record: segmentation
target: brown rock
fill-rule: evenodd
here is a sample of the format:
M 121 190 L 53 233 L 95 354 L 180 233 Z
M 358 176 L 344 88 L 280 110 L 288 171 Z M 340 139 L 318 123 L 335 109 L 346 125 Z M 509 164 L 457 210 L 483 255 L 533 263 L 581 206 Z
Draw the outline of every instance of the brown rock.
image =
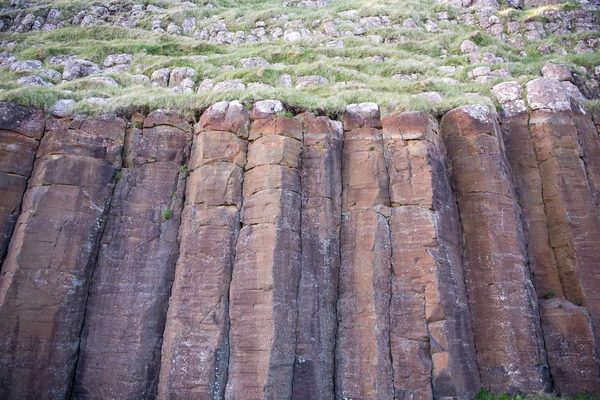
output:
M 72 384 L 84 315 L 88 286 L 114 183 L 116 169 L 120 165 L 125 122 L 112 114 L 90 120 L 73 122 L 53 120 L 48 121 L 47 130 L 38 150 L 36 162 L 23 201 L 23 211 L 18 220 L 3 268 L 3 275 L 0 282 L 0 357 L 0 397 L 8 399 L 44 398 L 49 399 L 66 397 Z
M 185 203 L 179 235 L 179 252 L 164 334 L 159 389 L 159 399 L 222 398 L 224 394 L 229 356 L 229 290 L 239 228 L 243 173 L 243 168 L 246 162 L 246 142 L 248 119 L 247 111 L 237 102 L 225 102 L 216 104 L 205 112 L 196 126 L 196 135 L 191 157 L 191 170 L 186 187 Z
M 0 268 L 5 256 L 15 224 L 20 212 L 21 203 L 33 165 L 36 150 L 44 130 L 44 114 L 40 111 L 24 108 L 11 103 L 0 102 Z
M 316 117 L 312 114 L 308 113 L 302 115 L 304 124 L 304 139 L 302 155 L 302 258 L 300 285 L 298 289 L 298 312 L 296 358 L 294 369 L 293 399 L 334 399 L 334 364 L 335 336 L 337 325 L 336 311 L 340 257 L 341 201 L 341 168 L 342 126 L 324 117 Z
M 599 371 L 598 364 L 594 351 L 595 345 L 589 313 L 583 307 L 579 307 L 564 299 L 557 298 L 540 302 L 540 310 L 542 318 L 542 324 L 545 336 L 545 342 L 550 368 L 554 383 L 554 388 L 557 394 L 566 395 L 585 394 L 596 395 L 600 392 Z
M 382 122 L 386 162 L 390 180 L 390 197 L 393 208 L 390 223 L 393 268 L 390 310 L 390 339 L 394 378 L 394 391 L 396 398 L 438 398 L 448 396 L 471 397 L 476 394 L 480 386 L 469 310 L 464 283 L 460 250 L 460 226 L 446 166 L 444 145 L 438 132 L 437 124 L 426 113 L 408 112 L 385 117 Z
M 372 128 L 360 128 L 360 126 L 381 126 L 378 109 L 374 110 L 370 104 L 348 106 L 344 119 L 345 136 L 342 157 L 342 202 L 341 259 L 338 306 L 338 324 L 336 354 L 336 395 L 343 398 L 355 398 L 386 399 L 393 398 L 393 374 L 390 351 L 391 248 L 390 243 L 388 178 L 383 154 L 382 131 Z
M 547 389 L 548 385 L 547 369 L 534 293 L 526 263 L 525 243 L 515 198 L 495 116 L 483 105 L 460 107 L 449 112 L 443 117 L 441 126 L 450 161 L 453 166 L 453 185 L 456 192 L 463 230 L 465 280 L 468 291 L 482 385 L 496 393 L 535 392 Z
M 259 118 L 252 123 L 250 131 L 253 138 L 259 138 L 249 144 L 242 212 L 242 227 L 238 238 L 230 292 L 230 358 L 225 399 L 256 398 L 291 398 L 296 344 L 297 292 L 300 275 L 300 227 L 301 201 L 299 181 L 301 154 L 301 141 L 287 136 L 288 126 L 296 124 L 301 132 L 301 122 L 292 119 L 265 115 L 266 118 L 277 119 L 266 124 Z M 258 132 L 264 126 L 268 126 L 264 133 Z
M 173 274 L 178 252 L 177 236 L 182 208 L 186 171 L 180 168 L 187 160 L 192 127 L 181 122 L 173 112 L 168 116 L 161 112 L 153 112 L 144 120 L 144 130 L 131 128 L 127 136 L 132 136 L 130 154 L 133 164 L 121 170 L 122 176 L 116 186 L 98 259 L 90 285 L 85 322 L 83 330 L 80 354 L 72 396 L 76 398 L 97 399 L 118 398 L 149 398 L 155 396 L 160 366 L 160 350 Z

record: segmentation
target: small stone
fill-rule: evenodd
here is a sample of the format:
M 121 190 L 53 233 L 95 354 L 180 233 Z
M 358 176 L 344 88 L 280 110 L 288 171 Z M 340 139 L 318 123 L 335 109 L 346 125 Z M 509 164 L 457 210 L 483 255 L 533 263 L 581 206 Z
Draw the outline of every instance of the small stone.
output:
M 58 71 L 51 69 L 46 69 L 35 72 L 37 75 L 42 78 L 50 81 L 55 83 L 59 83 L 61 79 L 62 75 Z
M 92 77 L 87 79 L 87 81 L 96 84 L 100 86 L 111 87 L 115 88 L 120 86 L 119 85 L 114 79 L 110 77 L 101 76 L 99 77 Z
M 76 101 L 71 99 L 61 99 L 56 102 L 53 107 L 51 111 L 51 115 L 58 117 L 65 117 L 71 115 L 76 104 Z
M 565 65 L 559 64 L 555 64 L 551 62 L 547 62 L 541 69 L 542 75 L 546 78 L 551 78 L 556 79 L 560 81 L 572 81 L 573 77 L 569 68 Z
M 227 80 L 222 82 L 220 82 L 214 85 L 213 91 L 219 91 L 240 90 L 244 90 L 246 87 L 242 80 L 240 79 L 235 79 L 231 80 Z
M 251 112 L 251 119 L 259 119 L 266 118 L 270 116 L 279 114 L 285 112 L 284 106 L 281 101 L 277 100 L 264 100 L 255 102 L 253 108 Z
M 291 75 L 287 74 L 282 74 L 279 79 L 279 82 L 280 86 L 287 88 L 292 88 L 293 84 L 293 83 Z
M 261 57 L 252 57 L 250 58 L 246 58 L 240 59 L 240 63 L 244 69 L 245 68 L 260 67 L 269 65 L 268 61 Z
M 18 61 L 12 64 L 10 68 L 11 72 L 19 73 L 35 71 L 36 70 L 42 68 L 43 65 L 41 61 L 35 60 L 26 60 L 22 61 Z
M 250 89 L 273 89 L 273 86 L 269 84 L 263 83 L 248 83 L 247 88 Z
M 307 87 L 325 85 L 329 84 L 329 81 L 324 77 L 316 75 L 313 75 L 309 76 L 302 76 L 297 78 L 297 81 L 296 88 L 303 88 Z
M 38 76 L 34 75 L 32 76 L 28 76 L 20 78 L 17 80 L 17 84 L 24 86 L 41 87 L 46 87 L 53 86 L 52 84 L 45 81 L 41 78 Z
M 162 68 L 164 69 L 160 69 L 153 72 L 150 78 L 153 87 L 167 87 L 169 82 L 169 78 L 171 70 L 168 68 Z
M 530 107 L 534 110 L 545 109 L 555 111 L 571 111 L 571 105 L 569 95 L 558 80 L 545 78 L 539 78 L 526 83 L 527 99 Z
M 74 59 L 67 62 L 64 67 L 62 78 L 68 81 L 76 79 L 90 75 L 95 74 L 100 72 L 100 67 L 96 64 L 90 61 L 86 60 Z
M 133 81 L 134 82 L 138 84 L 142 84 L 149 83 L 150 81 L 150 79 L 145 75 L 139 74 L 135 74 L 137 75 L 132 75 L 131 78 Z
M 476 52 L 480 49 L 479 48 L 475 43 L 470 40 L 465 40 L 460 44 L 460 49 L 463 54 L 467 54 Z

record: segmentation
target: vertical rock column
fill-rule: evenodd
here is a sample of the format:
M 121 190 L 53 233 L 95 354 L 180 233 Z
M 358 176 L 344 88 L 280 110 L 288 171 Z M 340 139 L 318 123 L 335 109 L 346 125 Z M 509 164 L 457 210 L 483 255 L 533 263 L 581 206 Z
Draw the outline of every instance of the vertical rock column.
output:
M 473 326 L 482 385 L 497 393 L 536 392 L 548 389 L 547 369 L 536 300 L 527 265 L 524 236 L 519 217 L 519 211 L 504 153 L 495 116 L 484 105 L 462 106 L 449 112 L 442 119 L 441 126 L 453 171 L 453 184 L 456 192 L 463 232 L 465 278 L 473 321 Z
M 302 261 L 301 279 L 298 296 L 298 316 L 296 360 L 294 369 L 293 398 L 300 399 L 334 399 L 334 356 L 337 322 L 336 312 L 340 261 L 341 193 L 341 168 L 342 128 L 341 123 L 332 121 L 326 117 L 316 117 L 310 112 L 302 115 L 304 126 L 304 135 L 302 157 Z
M 5 256 L 15 224 L 20 212 L 21 203 L 33 166 L 36 151 L 44 131 L 45 120 L 43 112 L 25 108 L 11 103 L 0 102 L 0 268 Z
M 23 201 L 22 210 L 3 267 L 3 275 L 0 282 L 0 387 L 0 399 L 58 399 L 67 397 L 71 388 L 86 304 L 89 282 L 113 189 L 116 172 L 120 165 L 125 126 L 125 121 L 112 114 L 85 121 L 48 120 L 46 132 L 38 150 L 35 165 Z
M 164 334 L 159 389 L 159 399 L 223 399 L 227 373 L 229 350 L 229 291 L 236 243 L 240 227 L 240 216 L 243 170 L 246 163 L 246 156 L 248 129 L 248 111 L 240 102 L 217 102 L 205 112 L 196 126 L 196 135 L 191 156 L 190 175 L 187 181 L 185 203 L 179 235 L 180 248 Z
M 178 252 L 177 235 L 180 219 L 187 170 L 182 167 L 187 161 L 191 136 L 190 124 L 174 113 L 157 111 L 149 114 L 143 121 L 143 128 L 130 127 L 127 134 L 124 165 L 116 186 L 97 262 L 90 285 L 86 316 L 73 394 L 73 398 L 98 399 L 121 398 L 150 398 L 155 396 L 160 364 L 160 350 L 174 268 Z
M 446 151 L 435 121 L 427 113 L 408 112 L 385 117 L 382 122 L 385 153 L 390 182 L 389 188 L 392 211 L 390 221 L 393 272 L 390 311 L 390 336 L 395 398 L 425 399 L 447 397 L 473 397 L 480 388 L 470 314 L 463 277 L 461 251 L 461 235 L 458 213 L 446 166 Z
M 393 399 L 393 379 L 390 349 L 391 252 L 390 246 L 388 177 L 384 156 L 380 116 L 378 106 L 372 102 L 347 106 L 344 118 L 344 143 L 342 157 L 342 207 L 341 260 L 338 307 L 338 327 L 336 349 L 336 396 L 343 398 Z
M 598 380 L 600 375 L 594 354 L 594 340 L 587 310 L 568 301 L 564 296 L 572 291 L 568 283 L 563 291 L 563 279 L 567 277 L 559 272 L 559 268 L 564 271 L 564 250 L 570 246 L 559 238 L 563 236 L 565 223 L 551 230 L 550 221 L 554 226 L 557 220 L 554 206 L 547 209 L 546 198 L 553 185 L 554 175 L 546 173 L 545 177 L 552 181 L 542 180 L 534 143 L 529 127 L 530 117 L 522 97 L 522 88 L 518 82 L 507 82 L 495 86 L 492 90 L 503 106 L 502 130 L 507 155 L 513 170 L 515 186 L 519 195 L 523 216 L 534 283 L 538 297 L 543 331 L 547 356 L 555 392 L 563 394 L 598 393 Z M 566 95 L 558 82 L 545 79 L 540 82 L 553 84 L 559 92 L 559 96 L 552 96 L 551 101 L 560 100 L 560 94 Z M 544 90 L 534 89 L 533 93 L 542 94 Z M 570 107 L 570 103 L 566 98 L 561 102 Z
M 242 227 L 238 237 L 230 294 L 230 333 L 231 347 L 228 378 L 225 399 L 283 399 L 291 397 L 296 344 L 297 292 L 299 282 L 301 249 L 300 230 L 301 206 L 301 187 L 300 183 L 302 124 L 297 120 L 275 115 L 283 110 L 281 103 L 276 101 L 263 101 L 255 104 L 251 114 L 252 124 L 249 136 L 248 157 L 243 187 Z
M 593 127 L 590 117 L 572 110 L 573 103 L 558 81 L 552 79 L 542 78 L 527 83 L 528 105 L 534 110 L 530 114 L 529 124 L 542 182 L 542 191 L 549 227 L 549 237 L 556 259 L 565 300 L 557 298 L 542 307 L 542 319 L 551 370 L 557 392 L 569 394 L 585 392 L 592 394 L 600 393 L 598 358 L 598 345 L 600 338 L 600 278 L 597 272 L 600 267 L 600 218 L 595 200 L 596 184 L 599 180 L 596 163 L 591 154 L 597 154 L 597 138 L 591 135 Z

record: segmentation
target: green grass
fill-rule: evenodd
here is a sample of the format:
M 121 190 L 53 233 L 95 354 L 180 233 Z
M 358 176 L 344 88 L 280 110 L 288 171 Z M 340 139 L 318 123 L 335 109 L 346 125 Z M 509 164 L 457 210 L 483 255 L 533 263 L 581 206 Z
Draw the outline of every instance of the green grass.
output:
M 271 90 L 253 90 L 197 94 L 173 94 L 164 89 L 137 84 L 126 74 L 109 75 L 120 84 L 120 88 L 106 88 L 85 79 L 59 84 L 51 88 L 21 88 L 14 82 L 20 77 L 4 69 L 0 70 L 0 100 L 11 100 L 27 106 L 49 110 L 57 99 L 72 98 L 78 101 L 77 111 L 90 114 L 105 112 L 129 113 L 157 108 L 173 109 L 190 116 L 216 101 L 238 99 L 247 104 L 257 100 L 275 98 L 281 99 L 289 110 L 307 110 L 331 116 L 339 115 L 349 102 L 376 101 L 384 111 L 419 110 L 441 113 L 455 106 L 488 101 L 480 96 L 490 96 L 490 89 L 494 84 L 515 79 L 522 83 L 539 76 L 541 67 L 548 60 L 589 68 L 600 64 L 600 53 L 542 56 L 537 49 L 539 43 L 526 42 L 525 54 L 477 27 L 438 22 L 441 28 L 449 31 L 434 35 L 422 29 L 397 29 L 382 27 L 369 32 L 398 43 L 373 44 L 367 37 L 340 37 L 345 46 L 342 50 L 328 48 L 322 45 L 333 38 L 323 38 L 314 42 L 302 41 L 292 44 L 281 41 L 235 46 L 224 46 L 202 42 L 191 37 L 153 34 L 149 29 L 152 19 L 157 18 L 157 13 L 148 13 L 136 30 L 106 25 L 83 28 L 70 26 L 53 31 L 41 31 L 24 34 L 2 33 L 4 40 L 18 43 L 13 53 L 20 59 L 37 59 L 60 72 L 62 67 L 48 65 L 51 56 L 73 54 L 101 64 L 107 55 L 117 53 L 132 53 L 134 60 L 128 72 L 149 75 L 157 69 L 184 66 L 196 69 L 195 83 L 209 77 L 217 82 L 229 79 L 242 79 L 245 83 L 262 82 L 276 86 Z M 163 26 L 172 21 L 179 24 L 187 17 L 208 18 L 213 22 L 219 19 L 225 20 L 230 31 L 243 30 L 247 32 L 260 20 L 284 27 L 284 20 L 276 19 L 282 14 L 288 14 L 290 20 L 301 19 L 308 28 L 316 20 L 328 21 L 337 16 L 338 12 L 355 9 L 359 12 L 354 21 L 366 16 L 387 15 L 392 24 L 400 24 L 408 16 L 421 26 L 428 20 L 436 20 L 437 12 L 446 11 L 452 18 L 462 12 L 448 4 L 440 4 L 435 1 L 355 0 L 335 2 L 325 8 L 282 8 L 280 0 L 210 0 L 215 7 L 188 8 L 173 0 L 145 0 L 144 4 L 152 4 L 165 8 Z M 474 41 L 481 49 L 507 59 L 508 63 L 492 65 L 491 69 L 508 68 L 513 78 L 497 78 L 485 84 L 469 81 L 468 72 L 479 65 L 471 63 L 468 56 L 460 54 L 460 44 L 466 39 Z M 508 18 L 521 21 L 539 20 L 546 9 L 565 10 L 577 8 L 577 4 L 571 2 L 542 8 L 508 9 L 505 4 L 498 14 L 506 22 Z M 290 74 L 295 78 L 305 75 L 322 75 L 329 80 L 330 86 L 300 89 L 278 87 L 281 74 Z M 90 3 L 82 1 L 55 0 L 51 4 L 31 7 L 28 11 L 40 16 L 50 7 L 59 9 L 70 18 Z M 585 32 L 558 37 L 551 36 L 544 42 L 561 47 L 564 39 L 576 41 L 595 37 L 595 33 Z M 265 67 L 241 68 L 240 59 L 255 56 L 265 57 L 272 65 Z M 442 103 L 431 103 L 412 95 L 436 90 L 444 96 Z M 90 105 L 84 99 L 92 97 L 110 98 L 109 103 L 100 107 Z M 414 81 L 391 80 L 394 74 L 417 74 L 418 79 Z M 450 85 L 439 82 L 439 77 L 449 77 L 459 80 L 459 85 Z M 442 73 L 439 66 L 458 66 L 456 73 Z M 376 63 L 365 59 L 374 56 L 385 56 L 385 63 Z M 133 0 L 109 0 L 111 4 L 134 4 Z M 336 85 L 348 81 L 359 81 L 361 86 Z M 224 65 L 233 65 L 237 69 L 225 71 L 219 68 Z M 194 0 L 194 4 L 205 5 L 209 0 Z M 207 57 L 201 60 L 189 58 L 199 55 Z

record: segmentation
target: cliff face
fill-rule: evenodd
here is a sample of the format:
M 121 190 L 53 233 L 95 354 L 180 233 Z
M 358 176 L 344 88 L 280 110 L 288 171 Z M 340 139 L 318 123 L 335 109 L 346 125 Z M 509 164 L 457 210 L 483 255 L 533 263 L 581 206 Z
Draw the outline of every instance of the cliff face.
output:
M 474 398 L 481 388 L 506 394 L 547 392 L 600 394 L 599 344 L 600 336 L 600 141 L 593 117 L 568 99 L 565 108 L 534 98 L 543 91 L 528 90 L 527 105 L 520 95 L 503 103 L 502 117 L 480 105 L 459 107 L 445 114 L 440 122 L 425 112 L 405 112 L 382 116 L 376 103 L 350 104 L 341 122 L 306 112 L 292 117 L 278 101 L 259 101 L 249 110 L 238 101 L 215 103 L 196 122 L 159 110 L 125 120 L 112 114 L 86 120 L 46 118 L 41 112 L 0 102 L 0 273 L 0 398 L 5 399 L 289 399 L 389 399 Z

